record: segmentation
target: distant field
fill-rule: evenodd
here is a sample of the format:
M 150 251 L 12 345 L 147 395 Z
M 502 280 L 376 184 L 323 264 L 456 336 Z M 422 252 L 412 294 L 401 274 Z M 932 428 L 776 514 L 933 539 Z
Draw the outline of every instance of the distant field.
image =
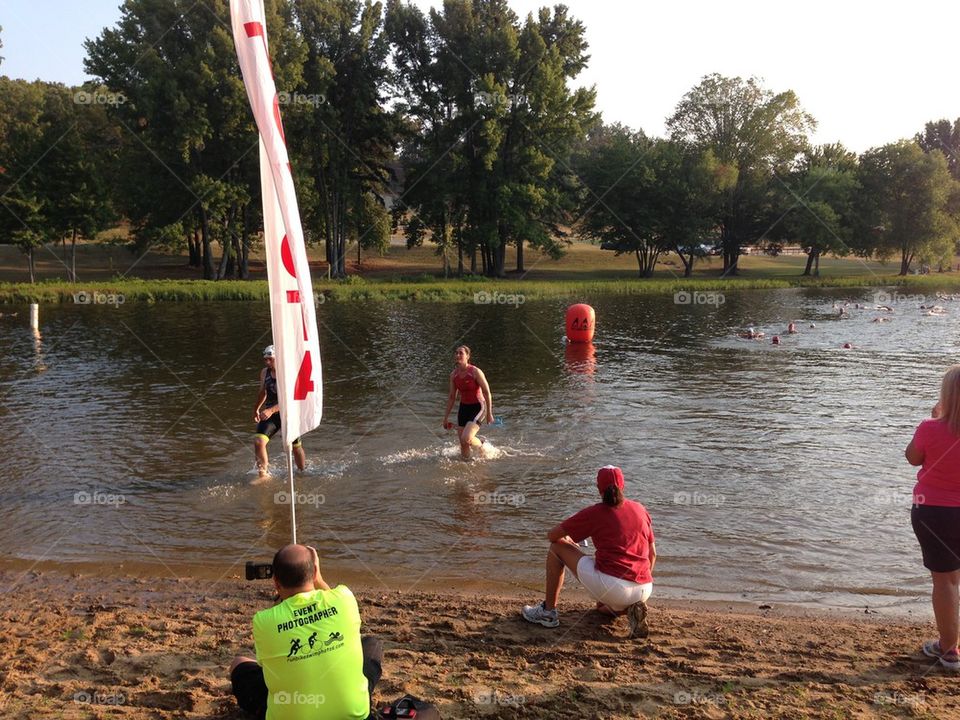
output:
M 114 279 L 118 277 L 148 279 L 200 279 L 199 269 L 188 267 L 186 255 L 161 252 L 134 253 L 123 245 L 103 243 L 85 243 L 77 247 L 77 272 L 81 281 Z M 508 250 L 506 267 L 510 279 L 541 280 L 626 280 L 638 277 L 637 262 L 633 255 L 617 256 L 594 245 L 578 242 L 572 245 L 561 260 L 553 260 L 528 249 L 525 254 L 525 271 L 522 275 L 515 272 L 515 251 Z M 371 279 L 399 276 L 442 275 L 443 265 L 433 246 L 408 249 L 394 244 L 385 256 L 364 256 L 358 269 L 355 246 L 348 256 L 349 271 Z M 741 278 L 794 278 L 802 273 L 806 257 L 794 255 L 775 257 L 748 254 L 740 259 Z M 854 259 L 826 257 L 820 263 L 821 278 L 890 276 L 898 271 L 898 264 Z M 67 280 L 66 262 L 60 247 L 46 246 L 35 251 L 35 268 L 37 280 Z M 28 278 L 26 258 L 16 247 L 0 244 L 0 282 L 26 282 Z M 682 278 L 682 264 L 675 255 L 667 254 L 658 265 L 655 277 L 665 279 Z M 707 279 L 718 278 L 722 264 L 720 258 L 710 257 L 697 262 L 693 277 Z M 312 247 L 307 250 L 317 280 L 327 272 L 322 248 Z M 251 279 L 265 279 L 262 252 L 255 252 L 250 259 Z M 455 270 L 457 258 L 453 255 L 450 266 Z

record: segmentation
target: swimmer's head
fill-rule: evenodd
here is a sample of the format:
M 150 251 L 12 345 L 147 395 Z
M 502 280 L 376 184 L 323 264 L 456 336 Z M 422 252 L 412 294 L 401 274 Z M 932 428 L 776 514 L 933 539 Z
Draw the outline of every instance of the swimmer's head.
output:
M 271 344 L 265 347 L 263 351 L 263 358 L 275 358 L 275 346 Z
M 463 361 L 469 361 L 471 351 L 469 347 L 465 345 L 459 345 L 455 350 L 455 359 L 459 361 L 462 355 Z
M 776 345 L 780 345 L 781 340 L 779 336 L 773 336 L 772 340 L 772 344 Z

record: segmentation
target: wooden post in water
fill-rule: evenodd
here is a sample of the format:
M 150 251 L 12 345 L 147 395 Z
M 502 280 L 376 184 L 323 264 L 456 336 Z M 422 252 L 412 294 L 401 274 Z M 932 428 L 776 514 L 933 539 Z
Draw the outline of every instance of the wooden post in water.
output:
M 39 307 L 38 303 L 32 303 L 30 306 L 30 325 L 32 330 L 36 333 L 39 329 Z

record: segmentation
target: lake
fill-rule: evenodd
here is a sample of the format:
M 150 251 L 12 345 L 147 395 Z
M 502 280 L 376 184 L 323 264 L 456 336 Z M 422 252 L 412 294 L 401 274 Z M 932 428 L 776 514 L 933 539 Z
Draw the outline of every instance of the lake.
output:
M 627 495 L 649 507 L 658 541 L 657 596 L 706 600 L 740 600 L 927 612 L 930 584 L 908 521 L 915 471 L 903 459 L 903 449 L 936 400 L 942 372 L 959 357 L 960 301 L 940 300 L 947 314 L 929 317 L 918 306 L 936 300 L 867 290 L 794 289 L 669 296 L 604 296 L 506 304 L 324 303 L 318 307 L 324 375 L 324 423 L 304 439 L 309 467 L 297 480 L 299 538 L 319 545 L 327 573 L 400 589 L 450 586 L 525 589 L 534 595 L 542 585 L 545 534 L 555 523 L 597 499 L 593 480 L 599 465 L 620 464 L 627 479 Z M 265 303 L 138 303 L 41 306 L 41 340 L 29 333 L 27 307 L 0 319 L 0 400 L 5 450 L 0 517 L 0 554 L 7 565 L 216 577 L 241 573 L 244 560 L 265 559 L 290 538 L 289 497 L 280 442 L 270 443 L 276 481 L 253 485 L 252 419 L 262 347 L 270 342 L 269 308 Z M 441 428 L 453 347 L 467 343 L 490 382 L 501 427 L 484 429 L 492 456 L 464 464 L 457 457 L 454 434 Z M 597 333 L 592 349 L 563 343 L 564 309 L 581 300 L 597 309 Z M 749 325 L 767 334 L 762 342 L 736 337 Z M 786 336 L 790 320 L 801 332 Z M 871 309 L 889 303 L 894 313 Z

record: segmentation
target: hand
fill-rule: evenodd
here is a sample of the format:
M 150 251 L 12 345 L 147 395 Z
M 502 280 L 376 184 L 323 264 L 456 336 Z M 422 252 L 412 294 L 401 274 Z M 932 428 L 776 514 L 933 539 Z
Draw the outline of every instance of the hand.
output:
M 494 416 L 492 412 L 493 411 L 488 411 L 486 415 L 486 418 L 485 422 L 489 425 L 493 424 L 494 422 Z
M 316 550 L 313 546 L 307 546 L 311 553 L 315 569 L 313 581 L 314 590 L 321 589 L 327 589 L 322 579 L 320 572 L 320 563 L 318 554 Z
M 270 408 L 266 408 L 261 411 L 259 415 L 261 421 L 265 421 L 274 414 L 275 410 Z
M 443 428 L 447 430 L 452 429 L 453 425 L 449 420 L 445 417 L 442 423 Z

